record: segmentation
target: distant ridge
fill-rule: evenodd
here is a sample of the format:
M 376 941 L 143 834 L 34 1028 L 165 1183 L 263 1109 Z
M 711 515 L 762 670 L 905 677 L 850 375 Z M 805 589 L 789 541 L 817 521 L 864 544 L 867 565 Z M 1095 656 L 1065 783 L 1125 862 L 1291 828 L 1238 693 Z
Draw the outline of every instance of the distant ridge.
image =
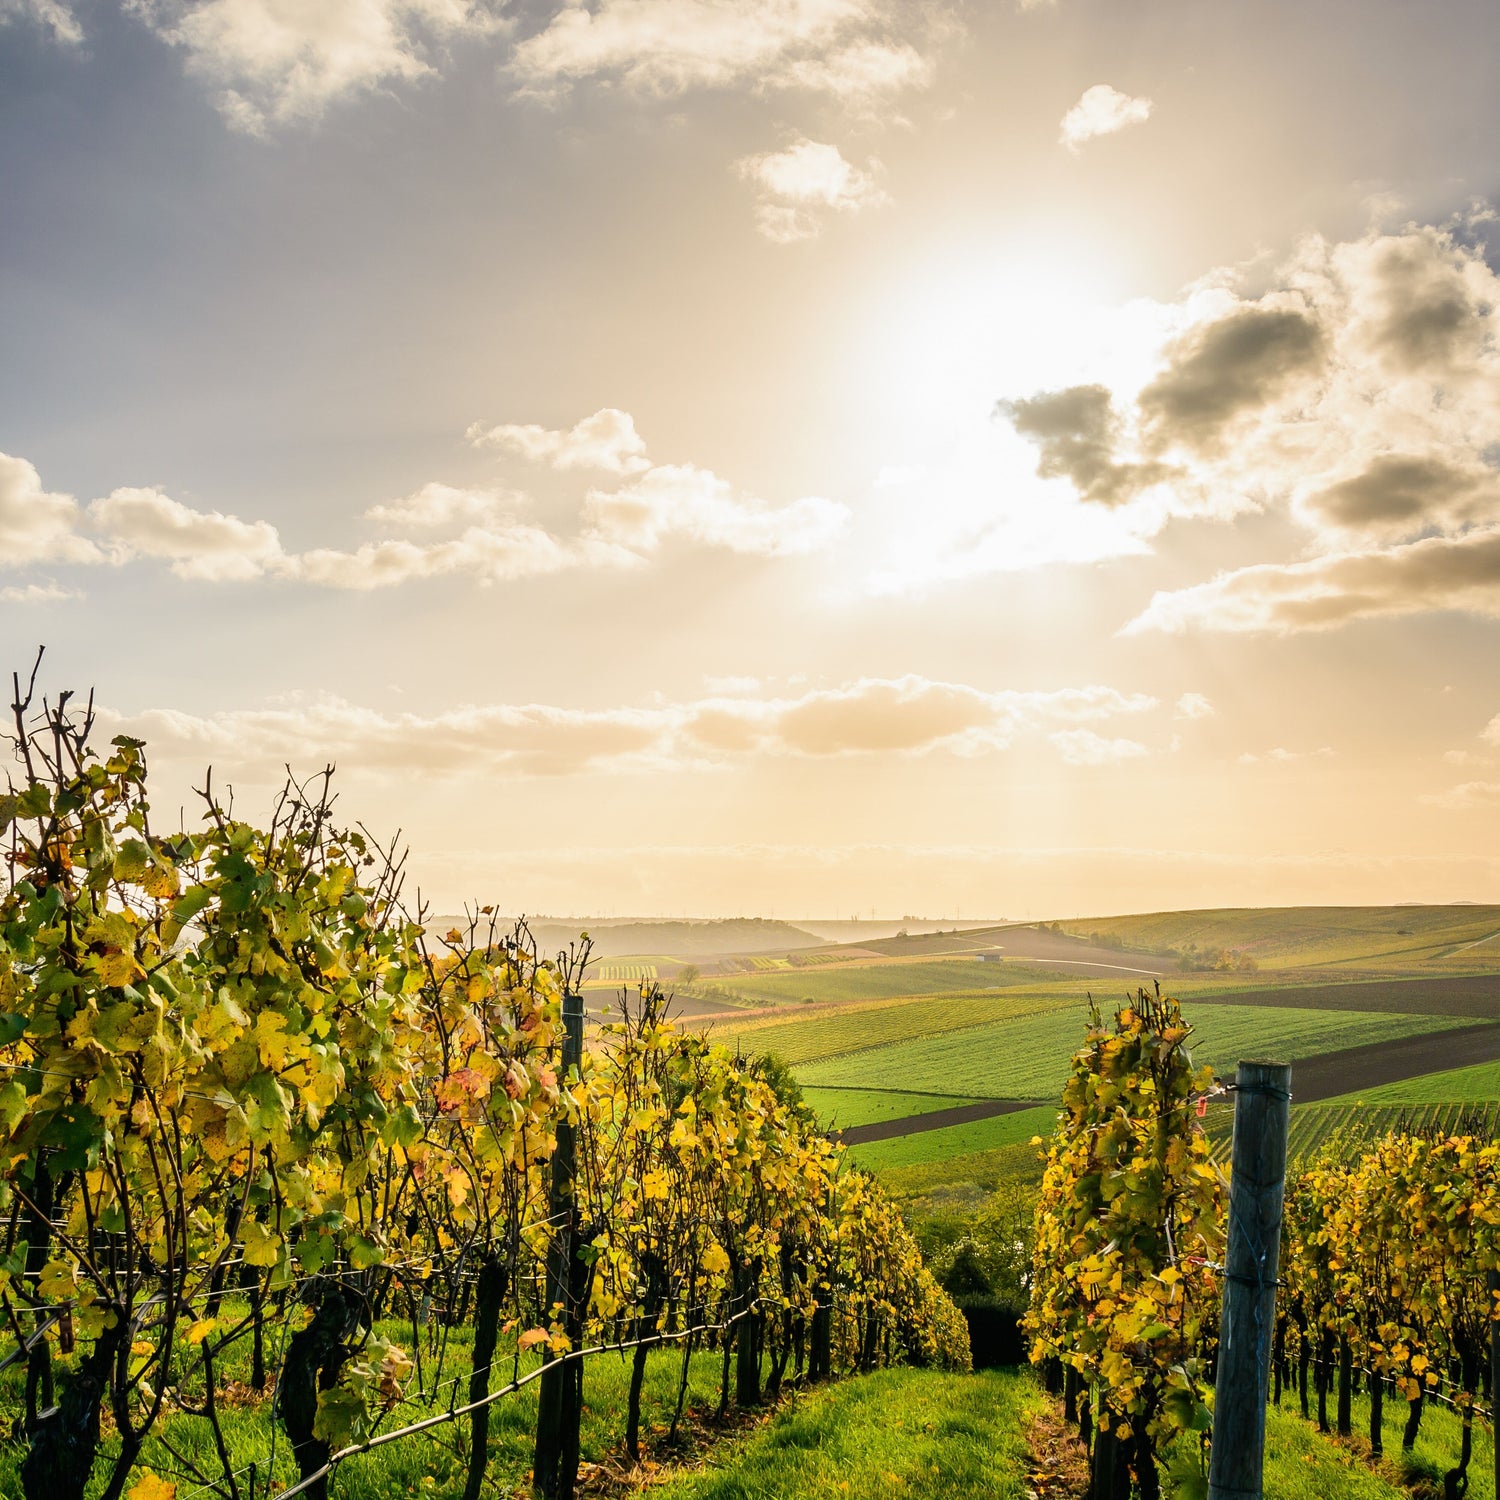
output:
M 769 953 L 819 946 L 820 940 L 816 935 L 786 922 L 760 918 L 689 920 L 607 919 L 538 917 L 528 922 L 543 952 L 564 948 L 587 931 L 596 957 L 651 955 L 694 958 L 714 955 Z M 442 932 L 459 920 L 446 915 L 429 918 L 428 929 Z

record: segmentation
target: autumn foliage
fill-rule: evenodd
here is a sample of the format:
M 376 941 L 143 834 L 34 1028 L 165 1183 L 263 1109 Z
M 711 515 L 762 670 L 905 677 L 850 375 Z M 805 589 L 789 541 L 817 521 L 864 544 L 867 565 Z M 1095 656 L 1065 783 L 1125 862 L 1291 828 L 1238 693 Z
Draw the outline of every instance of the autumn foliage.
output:
M 224 1462 L 220 1493 L 237 1494 L 218 1420 L 216 1364 L 233 1344 L 254 1344 L 254 1383 L 276 1387 L 276 1414 L 315 1493 L 330 1457 L 370 1437 L 411 1392 L 411 1352 L 375 1332 L 390 1314 L 471 1323 L 476 1354 L 467 1394 L 480 1402 L 530 1352 L 667 1339 L 739 1338 L 777 1382 L 818 1359 L 831 1368 L 898 1359 L 968 1363 L 964 1320 L 926 1272 L 912 1239 L 877 1189 L 748 1063 L 676 1027 L 650 989 L 593 1032 L 579 1066 L 562 1071 L 560 1005 L 583 954 L 548 958 L 484 907 L 439 936 L 404 904 L 399 855 L 335 821 L 329 775 L 288 785 L 264 828 L 235 818 L 206 785 L 201 827 L 162 833 L 151 820 L 144 745 L 121 737 L 96 756 L 89 715 L 17 691 L 18 772 L 0 800 L 7 878 L 0 897 L 0 1303 L 27 1369 L 21 1481 L 29 1500 L 170 1492 L 172 1477 L 150 1444 L 166 1419 L 206 1422 Z M 575 1140 L 572 1261 L 560 1299 L 548 1302 L 549 1185 L 560 1124 Z M 485 1462 L 483 1407 L 474 1413 L 470 1494 L 477 1494 Z

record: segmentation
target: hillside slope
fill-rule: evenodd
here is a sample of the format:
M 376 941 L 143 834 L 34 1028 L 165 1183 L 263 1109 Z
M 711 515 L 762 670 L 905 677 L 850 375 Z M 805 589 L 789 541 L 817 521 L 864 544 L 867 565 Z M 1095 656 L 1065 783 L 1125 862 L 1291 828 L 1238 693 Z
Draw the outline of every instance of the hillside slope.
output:
M 1206 954 L 1225 949 L 1246 954 L 1262 969 L 1313 967 L 1379 968 L 1385 971 L 1436 967 L 1481 970 L 1500 966 L 1500 906 L 1460 905 L 1439 906 L 1234 908 L 1065 919 L 1053 924 L 1060 930 L 1094 943 L 1162 955 Z

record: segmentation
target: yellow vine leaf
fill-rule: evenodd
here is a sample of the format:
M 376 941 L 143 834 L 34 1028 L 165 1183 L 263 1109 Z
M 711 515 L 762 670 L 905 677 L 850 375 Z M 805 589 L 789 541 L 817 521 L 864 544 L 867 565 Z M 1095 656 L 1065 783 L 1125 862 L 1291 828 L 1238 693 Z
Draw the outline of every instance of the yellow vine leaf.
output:
M 126 1500 L 176 1500 L 177 1492 L 177 1483 L 162 1479 L 153 1472 L 147 1471 L 129 1490 Z

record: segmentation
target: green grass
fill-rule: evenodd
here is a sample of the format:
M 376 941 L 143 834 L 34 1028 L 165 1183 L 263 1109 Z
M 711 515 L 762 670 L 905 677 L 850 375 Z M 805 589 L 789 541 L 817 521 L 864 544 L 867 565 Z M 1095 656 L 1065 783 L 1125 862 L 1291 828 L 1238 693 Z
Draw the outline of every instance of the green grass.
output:
M 884 1122 L 973 1102 L 969 1097 L 890 1091 L 834 1088 L 819 1088 L 804 1090 L 804 1101 L 814 1111 L 825 1128 L 842 1128 Z
M 1406 1491 L 1371 1470 L 1361 1458 L 1319 1434 L 1314 1427 L 1290 1411 L 1272 1408 L 1268 1412 L 1265 1455 L 1264 1494 L 1277 1500 L 1406 1500 Z M 1399 1450 L 1399 1432 L 1395 1443 Z
M 780 1004 L 804 1001 L 837 1002 L 977 991 L 1035 983 L 1049 974 L 1044 964 L 982 962 L 970 959 L 938 960 L 923 962 L 880 962 L 838 967 L 822 966 L 805 970 L 716 976 L 713 984 L 765 1004 Z
M 911 1167 L 1028 1143 L 1034 1135 L 1050 1136 L 1056 1120 L 1056 1107 L 1048 1105 L 978 1121 L 919 1132 L 888 1140 L 852 1146 L 849 1150 L 855 1163 L 869 1170 L 882 1173 L 892 1168 Z
M 1084 1011 L 1080 1004 L 1068 1008 L 884 1046 L 800 1066 L 796 1076 L 804 1086 L 840 1084 L 864 1088 L 894 1088 L 970 1094 L 976 1097 L 1049 1099 L 1057 1096 L 1067 1075 L 1069 1060 L 1084 1037 Z M 1193 1060 L 1227 1071 L 1239 1058 L 1267 1053 L 1294 1060 L 1340 1049 L 1449 1028 L 1459 1023 L 1451 1018 L 1366 1012 L 1219 1005 L 1185 1009 L 1194 1026 Z
M 1294 1390 L 1283 1393 L 1281 1408 L 1269 1408 L 1266 1469 L 1266 1494 L 1291 1500 L 1321 1500 L 1325 1495 L 1360 1500 L 1400 1493 L 1370 1471 L 1368 1454 L 1369 1400 L 1364 1392 L 1353 1397 L 1351 1446 L 1319 1434 L 1313 1422 L 1302 1419 Z M 1387 1395 L 1383 1410 L 1384 1475 L 1391 1480 L 1425 1481 L 1426 1493 L 1442 1494 L 1441 1475 L 1457 1463 L 1462 1430 L 1457 1415 L 1435 1403 L 1427 1403 L 1416 1444 L 1410 1456 L 1401 1453 L 1401 1436 L 1408 1408 L 1404 1400 Z M 1467 1500 L 1495 1500 L 1492 1435 L 1485 1423 L 1476 1421 Z M 1316 1397 L 1310 1392 L 1311 1411 L 1316 1414 Z M 1331 1420 L 1335 1403 L 1330 1393 L 1329 1407 Z
M 1029 1145 L 1029 1137 L 1023 1141 L 978 1152 L 907 1165 L 889 1165 L 879 1170 L 880 1185 L 911 1221 L 938 1215 L 971 1213 L 981 1207 L 994 1192 L 1018 1184 L 1033 1188 L 1040 1182 L 1041 1170 L 1038 1148 Z M 1040 1134 L 1049 1135 L 1054 1120 L 1049 1119 Z
M 919 1037 L 944 1034 L 1003 1019 L 1015 1019 L 1061 1010 L 1076 1012 L 1081 999 L 1052 990 L 1043 993 L 1029 988 L 1021 990 L 878 1002 L 817 1012 L 795 1019 L 745 1023 L 721 1022 L 715 1027 L 714 1039 L 752 1053 L 772 1053 L 793 1065 L 825 1059 Z
M 898 1368 L 836 1383 L 800 1397 L 727 1455 L 713 1454 L 707 1472 L 679 1477 L 653 1493 L 663 1500 L 909 1500 L 915 1495 L 927 1500 L 1022 1500 L 1027 1494 L 1026 1416 L 1044 1400 L 1032 1377 L 1021 1372 L 989 1371 L 966 1375 Z

